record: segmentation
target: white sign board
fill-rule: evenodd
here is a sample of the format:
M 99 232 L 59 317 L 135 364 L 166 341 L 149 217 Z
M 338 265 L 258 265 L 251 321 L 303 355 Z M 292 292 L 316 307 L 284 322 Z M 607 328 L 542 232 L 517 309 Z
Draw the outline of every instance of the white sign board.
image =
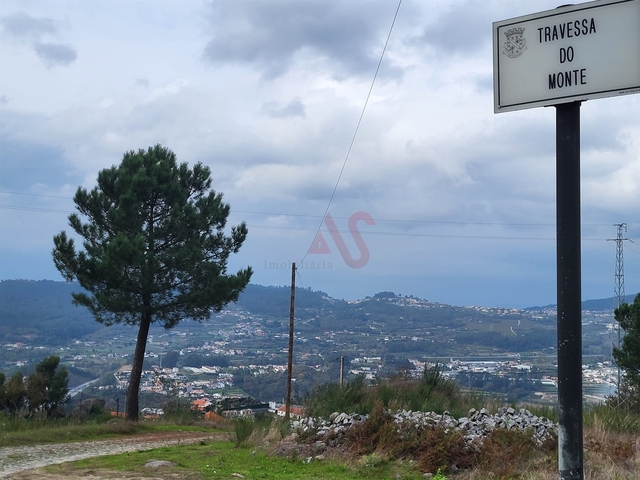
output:
M 600 0 L 565 7 L 493 23 L 494 69 L 494 113 L 640 92 L 640 0 Z

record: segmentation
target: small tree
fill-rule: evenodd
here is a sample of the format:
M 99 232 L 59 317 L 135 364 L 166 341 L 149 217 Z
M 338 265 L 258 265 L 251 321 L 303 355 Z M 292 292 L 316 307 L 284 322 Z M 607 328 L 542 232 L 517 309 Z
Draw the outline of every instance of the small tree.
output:
M 624 303 L 614 310 L 615 319 L 620 325 L 620 327 L 625 333 L 621 343 L 620 348 L 613 348 L 613 356 L 617 365 L 624 372 L 623 379 L 623 383 L 619 388 L 618 396 L 622 395 L 632 408 L 640 411 L 640 294 L 638 294 L 632 304 Z
M 1 411 L 5 409 L 6 399 L 6 377 L 4 373 L 0 371 L 0 411 Z
M 163 356 L 162 361 L 162 367 L 165 368 L 172 368 L 176 367 L 177 364 L 180 357 L 180 356 L 179 352 L 175 351 L 169 351 Z
M 127 420 L 137 421 L 139 413 L 138 394 L 150 323 L 157 322 L 169 330 L 185 318 L 208 320 L 212 311 L 220 311 L 229 301 L 235 301 L 250 279 L 252 272 L 250 267 L 239 271 L 234 275 L 227 274 L 227 261 L 230 254 L 238 252 L 247 235 L 246 223 L 231 228 L 229 237 L 224 232 L 230 207 L 222 201 L 222 196 L 211 189 L 210 169 L 199 163 L 190 170 L 185 162 L 177 166 L 175 153 L 159 145 L 145 150 L 126 152 L 120 165 L 99 171 L 96 187 L 90 191 L 78 187 L 74 200 L 77 210 L 88 220 L 85 224 L 75 212 L 69 218 L 69 224 L 83 240 L 84 251 L 76 251 L 74 242 L 64 231 L 54 237 L 53 259 L 57 268 L 68 281 L 76 279 L 89 293 L 73 293 L 74 303 L 88 307 L 98 322 L 108 325 L 120 323 L 139 326 L 127 397 Z
M 47 401 L 47 392 L 46 379 L 44 375 L 40 373 L 33 373 L 27 377 L 26 384 L 26 399 L 30 414 L 31 415 L 45 406 Z
M 57 356 L 49 356 L 36 365 L 36 372 L 32 374 L 27 378 L 26 391 L 26 396 L 31 414 L 40 409 L 45 409 L 48 416 L 54 408 L 67 402 L 69 398 L 68 377 L 68 369 L 63 365 L 59 366 L 60 358 Z
M 20 372 L 16 372 L 5 384 L 6 388 L 4 390 L 4 409 L 10 413 L 14 413 L 24 408 L 25 404 L 26 396 L 23 374 Z

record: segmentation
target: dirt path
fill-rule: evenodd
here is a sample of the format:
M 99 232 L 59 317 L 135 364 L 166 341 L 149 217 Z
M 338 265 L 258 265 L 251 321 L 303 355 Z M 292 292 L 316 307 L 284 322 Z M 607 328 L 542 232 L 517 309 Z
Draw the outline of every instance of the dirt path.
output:
M 209 434 L 205 432 L 163 432 L 129 436 L 110 440 L 37 445 L 0 448 L 0 478 L 9 478 L 25 480 L 32 479 L 57 479 L 72 480 L 76 478 L 91 478 L 95 480 L 103 478 L 115 478 L 102 476 L 84 475 L 79 477 L 63 476 L 50 476 L 34 470 L 49 465 L 57 464 L 94 457 L 157 448 L 164 446 L 194 443 L 214 438 L 222 439 L 226 434 Z

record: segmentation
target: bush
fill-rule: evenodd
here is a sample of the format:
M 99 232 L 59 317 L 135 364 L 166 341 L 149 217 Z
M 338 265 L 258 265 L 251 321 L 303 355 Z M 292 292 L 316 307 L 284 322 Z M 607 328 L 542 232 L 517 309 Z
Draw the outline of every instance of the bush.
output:
M 342 387 L 335 383 L 322 385 L 314 390 L 311 394 L 307 394 L 303 400 L 306 412 L 311 416 L 328 418 L 331 413 L 347 411 L 350 413 L 359 413 L 364 414 L 370 412 L 372 405 L 369 405 L 370 399 L 367 394 L 367 386 L 363 377 L 359 376 Z
M 164 419 L 165 421 L 179 425 L 192 425 L 198 418 L 198 412 L 193 409 L 191 403 L 188 399 L 173 398 L 166 403 L 164 407 Z
M 464 416 L 472 406 L 477 406 L 482 399 L 478 395 L 462 393 L 457 384 L 442 375 L 441 366 L 437 364 L 431 368 L 425 369 L 422 379 L 418 380 L 399 376 L 383 380 L 372 386 L 367 385 L 364 377 L 360 376 L 341 387 L 337 384 L 326 384 L 317 388 L 305 396 L 303 401 L 306 410 L 310 416 L 327 418 L 333 412 L 370 414 L 378 401 L 386 408 L 397 409 L 406 409 L 414 411 L 432 411 L 440 414 L 447 410 L 454 416 Z
M 245 445 L 254 431 L 256 424 L 253 418 L 245 417 L 241 417 L 234 421 L 234 429 L 236 436 L 236 446 L 239 447 Z

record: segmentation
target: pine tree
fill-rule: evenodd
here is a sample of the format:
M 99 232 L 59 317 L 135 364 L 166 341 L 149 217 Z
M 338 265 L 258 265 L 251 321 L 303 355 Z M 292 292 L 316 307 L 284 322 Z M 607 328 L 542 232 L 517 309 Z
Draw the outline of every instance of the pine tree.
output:
M 640 411 L 640 294 L 638 294 L 632 304 L 624 303 L 614 310 L 615 319 L 619 323 L 621 328 L 625 333 L 621 343 L 620 348 L 613 348 L 613 356 L 617 365 L 624 373 L 622 385 L 619 388 L 618 395 L 624 397 L 625 402 L 631 406 L 634 410 Z
M 227 274 L 227 261 L 231 253 L 237 253 L 246 238 L 247 230 L 245 223 L 232 227 L 228 236 L 224 232 L 230 207 L 222 201 L 222 195 L 211 190 L 210 168 L 198 163 L 190 170 L 186 163 L 177 164 L 175 154 L 158 144 L 146 150 L 126 152 L 121 164 L 99 172 L 96 187 L 90 191 L 78 187 L 74 200 L 78 214 L 69 215 L 69 224 L 77 235 L 82 237 L 84 250 L 76 251 L 74 240 L 63 231 L 54 237 L 53 259 L 57 268 L 68 282 L 76 279 L 88 293 L 73 293 L 74 303 L 88 308 L 98 322 L 108 325 L 119 323 L 139 326 L 127 397 L 127 420 L 138 421 L 138 395 L 148 334 L 151 323 L 156 322 L 169 330 L 184 319 L 207 320 L 212 312 L 221 310 L 228 302 L 235 301 L 248 283 L 252 274 L 250 266 L 233 274 Z M 82 221 L 80 215 L 88 219 L 86 223 Z
M 26 394 L 27 400 L 31 414 L 43 407 L 48 416 L 56 406 L 66 403 L 69 398 L 68 377 L 68 369 L 63 365 L 59 365 L 60 357 L 53 355 L 47 357 L 37 364 L 35 373 L 28 376 L 26 386 Z

